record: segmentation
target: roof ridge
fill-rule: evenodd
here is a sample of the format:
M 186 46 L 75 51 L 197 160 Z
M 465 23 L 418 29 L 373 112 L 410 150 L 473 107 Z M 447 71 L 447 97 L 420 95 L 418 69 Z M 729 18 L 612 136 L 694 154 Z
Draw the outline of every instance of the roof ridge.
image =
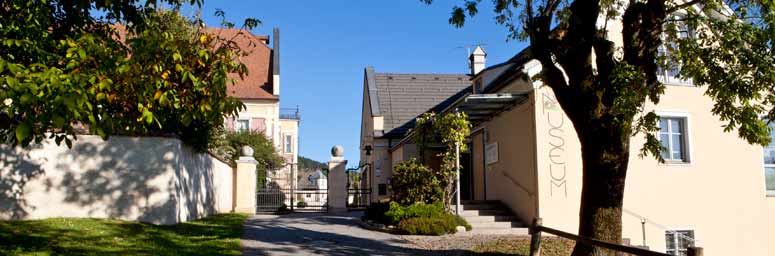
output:
M 461 73 L 457 74 L 458 73 L 381 73 L 375 72 L 375 75 L 419 75 L 438 76 L 469 76 L 471 75 Z

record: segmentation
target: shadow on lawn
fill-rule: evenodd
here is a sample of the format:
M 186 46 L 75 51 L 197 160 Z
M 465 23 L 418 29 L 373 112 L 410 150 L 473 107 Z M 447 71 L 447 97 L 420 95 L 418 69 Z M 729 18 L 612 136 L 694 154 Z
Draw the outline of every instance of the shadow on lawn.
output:
M 33 253 L 49 253 L 57 255 L 81 255 L 86 254 L 113 255 L 240 255 L 239 240 L 242 234 L 242 225 L 245 215 L 227 214 L 214 216 L 202 220 L 167 226 L 158 226 L 150 224 L 112 220 L 86 219 L 64 219 L 60 218 L 34 221 L 12 221 L 0 222 L 0 254 Z

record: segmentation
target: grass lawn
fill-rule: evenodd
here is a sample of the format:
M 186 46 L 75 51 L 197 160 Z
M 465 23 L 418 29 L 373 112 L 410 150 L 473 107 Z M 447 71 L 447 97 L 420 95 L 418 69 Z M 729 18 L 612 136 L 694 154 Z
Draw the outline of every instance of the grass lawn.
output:
M 525 256 L 529 255 L 530 243 L 530 237 L 522 237 L 518 238 L 503 239 L 490 242 L 483 245 L 474 247 L 469 254 L 472 255 L 514 255 Z M 543 237 L 541 241 L 541 255 L 546 256 L 566 256 L 571 254 L 575 243 L 571 240 L 554 237 Z
M 105 219 L 75 218 L 56 218 L 28 221 L 0 221 L 0 255 L 194 255 L 240 255 L 240 238 L 242 234 L 242 225 L 248 215 L 241 214 L 222 214 L 195 221 L 173 225 L 163 226 L 135 222 Z

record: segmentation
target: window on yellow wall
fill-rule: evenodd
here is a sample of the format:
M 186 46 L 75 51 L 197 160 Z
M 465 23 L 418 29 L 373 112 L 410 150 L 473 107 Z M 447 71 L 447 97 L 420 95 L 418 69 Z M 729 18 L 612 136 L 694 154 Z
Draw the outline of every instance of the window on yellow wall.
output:
M 661 157 L 667 162 L 689 162 L 688 153 L 688 144 L 686 126 L 686 118 L 680 117 L 660 117 L 659 128 L 659 138 L 662 148 Z
M 687 255 L 687 251 L 689 247 L 694 247 L 694 239 L 695 235 L 693 230 L 667 230 L 666 233 L 666 253 L 672 255 Z
M 767 195 L 771 196 L 775 196 L 775 123 L 770 123 L 770 136 L 771 140 L 770 144 L 764 147 L 764 155 L 763 157 L 765 173 L 765 180 Z
M 287 153 L 291 153 L 293 152 L 292 135 L 286 135 L 284 139 L 284 152 Z
M 679 60 L 670 57 L 675 57 L 673 56 L 668 56 L 667 51 L 669 49 L 674 52 L 678 50 L 678 44 L 666 35 L 663 38 L 663 44 L 658 49 L 658 55 L 660 59 L 660 64 L 657 74 L 659 80 L 665 84 L 678 85 L 693 86 L 693 81 L 689 78 L 679 78 L 679 74 L 681 65 Z M 669 22 L 665 23 L 665 31 L 675 35 L 676 39 L 689 39 L 694 38 L 694 31 L 691 29 L 686 21 L 686 15 L 679 14 L 674 16 Z

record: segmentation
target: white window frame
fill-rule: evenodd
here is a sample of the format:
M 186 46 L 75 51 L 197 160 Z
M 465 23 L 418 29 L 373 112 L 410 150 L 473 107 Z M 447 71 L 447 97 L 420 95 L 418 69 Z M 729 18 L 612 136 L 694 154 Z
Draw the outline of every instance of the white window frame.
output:
M 672 85 L 681 86 L 694 87 L 695 86 L 691 78 L 681 79 L 676 76 L 670 75 L 668 69 L 663 69 L 663 67 L 658 67 L 657 74 L 658 80 L 666 85 Z M 689 38 L 695 38 L 695 32 L 688 28 L 688 25 L 685 25 L 687 30 L 686 32 Z M 666 53 L 667 50 L 664 44 L 666 40 L 665 36 L 663 36 L 663 44 L 659 46 L 659 50 Z M 674 19 L 680 18 L 681 16 L 685 16 L 685 14 L 676 14 L 671 17 Z M 680 29 L 676 32 L 680 34 Z M 676 35 L 679 37 L 681 35 Z M 680 65 L 678 68 L 680 69 Z
M 251 129 L 250 124 L 250 119 L 238 119 L 236 120 L 235 121 L 235 131 L 244 131 L 242 130 L 248 131 Z M 246 122 L 247 125 L 246 125 L 244 129 L 240 129 L 239 124 L 241 122 Z
M 684 158 L 680 161 L 673 161 L 666 159 L 664 165 L 691 165 L 693 162 L 693 152 L 692 133 L 691 118 L 690 114 L 686 112 L 676 111 L 654 111 L 660 118 L 669 118 L 682 119 L 684 131 L 682 135 L 682 142 L 684 146 Z M 661 139 L 660 132 L 656 134 L 657 140 Z M 660 143 L 661 146 L 661 140 Z
M 764 150 L 762 151 L 763 155 L 762 154 L 763 169 L 762 169 L 765 179 L 765 186 L 766 196 L 769 197 L 775 197 L 775 190 L 771 190 L 767 189 L 766 178 L 766 169 L 769 168 L 775 168 L 775 163 L 771 164 L 766 163 L 764 160 Z M 775 130 L 773 130 L 773 129 L 775 125 L 768 125 L 769 128 L 770 126 L 770 134 L 772 134 Z M 763 148 L 764 149 L 769 148 L 769 145 Z M 773 149 L 775 150 L 775 145 L 773 145 Z
M 284 148 L 283 152 L 289 154 L 294 152 L 293 149 L 293 135 L 291 134 L 285 134 L 283 140 L 283 148 Z
M 695 229 L 691 228 L 680 228 L 678 229 L 665 230 L 665 237 L 667 240 L 667 236 L 671 233 L 674 233 L 687 231 L 691 231 L 693 236 L 694 237 L 690 237 L 692 245 L 697 248 L 697 232 Z M 668 246 L 667 241 L 665 244 L 665 253 L 673 255 L 679 255 L 674 253 L 670 254 L 669 250 L 671 250 Z M 683 256 L 684 255 L 686 255 L 687 247 L 686 249 L 674 248 L 673 251 L 684 252 Z M 674 235 L 673 237 L 674 241 L 673 243 L 677 246 L 678 246 L 678 235 Z

